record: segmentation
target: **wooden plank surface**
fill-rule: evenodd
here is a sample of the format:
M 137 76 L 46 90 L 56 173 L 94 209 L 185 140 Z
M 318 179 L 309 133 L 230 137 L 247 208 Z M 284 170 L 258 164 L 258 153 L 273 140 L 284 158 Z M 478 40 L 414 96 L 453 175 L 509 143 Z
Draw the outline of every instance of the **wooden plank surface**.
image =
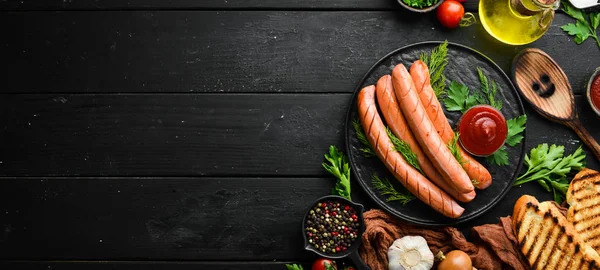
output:
M 192 262 L 186 261 L 182 262 L 164 261 L 154 261 L 150 262 L 142 261 L 84 261 L 86 262 L 78 261 L 0 261 L 0 268 L 4 269 L 19 270 L 27 269 L 60 270 L 79 270 L 83 269 L 88 270 L 173 270 L 197 270 L 201 269 L 220 270 L 240 269 L 241 270 L 286 270 L 285 263 L 295 263 L 303 265 L 304 269 L 310 269 L 312 262 L 225 262 Z
M 138 95 L 105 94 L 101 95 L 3 95 L 0 99 L 0 115 L 3 131 L 0 135 L 0 176 L 47 176 L 52 175 L 75 176 L 172 176 L 241 175 L 248 176 L 291 175 L 312 176 L 325 174 L 319 165 L 328 146 L 332 144 L 342 145 L 343 123 L 351 96 L 347 94 L 338 95 L 326 94 L 202 94 L 198 95 L 180 94 L 154 94 Z
M 3 178 L 0 182 L 0 224 L 4 225 L 0 240 L 0 260 L 125 260 L 160 261 L 170 260 L 221 261 L 312 261 L 315 255 L 303 249 L 300 223 L 305 212 L 316 199 L 329 193 L 335 181 L 331 178 L 167 178 Z M 473 226 L 498 222 L 499 217 L 510 215 L 515 201 L 523 194 L 535 195 L 539 200 L 551 200 L 552 196 L 535 183 L 529 183 L 512 189 L 506 197 L 486 215 L 457 227 L 467 234 Z M 369 209 L 375 206 L 353 179 L 353 201 L 362 203 Z M 577 143 L 571 140 L 565 142 L 568 154 L 576 148 Z M 596 160 L 588 164 L 590 168 L 600 169 Z M 58 264 L 68 270 L 70 264 Z
M 0 121 L 4 130 L 0 135 L 0 176 L 325 176 L 320 164 L 329 145 L 343 146 L 344 124 L 351 94 L 203 94 L 199 95 L 177 94 L 117 95 L 40 95 L 3 95 L 0 99 Z M 552 141 L 556 138 L 574 138 L 574 133 L 562 126 L 549 122 L 528 109 L 530 117 L 529 138 L 534 142 Z M 590 108 L 581 95 L 577 97 L 577 105 L 581 110 L 582 119 L 596 139 L 600 140 L 600 126 L 596 125 Z
M 283 269 L 283 261 L 303 262 L 305 267 L 316 257 L 302 248 L 299 224 L 306 208 L 317 198 L 329 193 L 334 180 L 320 166 L 328 145 L 343 146 L 344 118 L 352 92 L 365 71 L 377 60 L 398 47 L 425 40 L 445 40 L 465 44 L 483 52 L 508 72 L 513 55 L 525 47 L 543 47 L 565 69 L 577 94 L 581 94 L 586 80 L 600 60 L 600 50 L 590 41 L 578 46 L 558 27 L 573 20 L 559 13 L 548 33 L 537 42 L 526 46 L 505 46 L 493 40 L 480 25 L 454 30 L 442 29 L 432 14 L 421 16 L 402 11 L 393 0 L 316 1 L 268 0 L 79 1 L 0 0 L 0 53 L 3 85 L 0 89 L 0 221 L 0 269 Z M 581 144 L 572 131 L 543 119 L 526 106 L 529 117 L 527 149 L 544 142 L 566 145 L 569 153 Z M 475 225 L 498 222 L 498 217 L 509 215 L 515 200 L 522 194 L 534 194 L 541 200 L 552 198 L 534 183 L 515 188 L 487 215 L 459 227 L 466 233 Z M 584 124 L 599 141 L 600 129 L 581 95 L 576 96 Z M 353 181 L 353 198 L 369 207 L 376 207 Z M 588 166 L 600 170 L 600 163 L 588 156 Z M 476 10 L 476 1 L 467 1 L 467 10 Z M 64 10 L 68 12 L 43 12 L 39 10 Z
M 351 93 L 364 74 L 376 61 L 397 48 L 418 42 L 432 40 L 447 40 L 467 45 L 487 55 L 506 71 L 510 69 L 512 58 L 522 49 L 529 46 L 543 48 L 561 65 L 569 77 L 576 93 L 581 93 L 592 71 L 599 65 L 600 51 L 591 40 L 577 46 L 558 26 L 574 21 L 562 14 L 558 15 L 548 33 L 536 42 L 527 46 L 513 46 L 503 45 L 492 39 L 480 25 L 454 30 L 441 29 L 435 18 L 430 16 L 406 17 L 394 12 L 379 11 L 371 12 L 227 11 L 112 11 L 108 12 L 4 12 L 0 17 L 0 29 L 3 34 L 0 53 L 3 85 L 0 89 L 0 93 L 131 93 L 252 92 Z
M 313 201 L 329 193 L 334 183 L 334 179 L 314 178 L 169 178 L 59 178 L 1 179 L 0 184 L 0 222 L 3 226 L 3 232 L 0 236 L 0 260 L 57 260 L 61 259 L 90 260 L 200 260 L 233 261 L 246 260 L 263 261 L 312 259 L 311 253 L 304 252 L 301 234 L 301 223 L 303 215 Z
M 400 5 L 396 0 L 372 0 L 368 1 L 354 0 L 331 0 L 327 1 L 311 0 L 302 1 L 296 0 L 203 0 L 196 1 L 190 0 L 172 0 L 168 1 L 152 0 L 131 0 L 127 1 L 111 0 L 79 0 L 75 1 L 71 0 L 4 0 L 0 2 L 0 10 L 134 10 L 159 9 L 163 10 L 196 9 L 278 9 L 293 10 L 297 9 L 308 10 L 321 10 L 325 9 L 336 10 L 395 10 L 400 11 L 404 14 L 409 14 Z M 478 0 L 471 0 L 464 3 L 465 9 L 472 11 L 477 10 Z

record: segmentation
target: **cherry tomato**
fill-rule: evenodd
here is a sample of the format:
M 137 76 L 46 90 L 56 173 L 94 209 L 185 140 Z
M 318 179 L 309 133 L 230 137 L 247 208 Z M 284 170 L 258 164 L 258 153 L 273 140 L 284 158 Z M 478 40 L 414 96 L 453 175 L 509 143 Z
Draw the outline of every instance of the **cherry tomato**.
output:
M 461 20 L 464 14 L 464 9 L 463 5 L 459 2 L 455 0 L 445 0 L 437 9 L 436 14 L 438 19 L 442 25 L 448 28 L 454 28 L 458 27 Z
M 329 259 L 323 258 L 322 258 L 315 260 L 315 261 L 312 266 L 312 270 L 324 270 L 337 269 L 337 267 L 335 261 Z M 326 268 L 326 264 L 330 267 L 328 268 L 327 266 Z

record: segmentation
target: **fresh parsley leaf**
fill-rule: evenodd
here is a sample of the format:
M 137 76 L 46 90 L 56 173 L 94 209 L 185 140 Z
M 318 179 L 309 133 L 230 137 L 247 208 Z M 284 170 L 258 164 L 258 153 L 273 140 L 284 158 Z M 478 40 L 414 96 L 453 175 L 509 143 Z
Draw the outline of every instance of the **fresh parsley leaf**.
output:
M 481 90 L 473 94 L 471 94 L 467 86 L 461 84 L 455 81 L 452 81 L 448 90 L 447 97 L 443 101 L 447 110 L 450 111 L 459 111 L 463 113 L 475 105 L 484 104 L 488 104 L 499 110 L 502 108 L 502 101 L 496 97 L 498 91 L 498 87 L 495 81 L 489 80 L 480 68 L 477 68 L 478 73 L 481 85 Z
M 465 101 L 465 110 L 463 112 L 478 104 L 477 95 L 468 95 Z
M 592 13 L 589 15 L 592 26 L 595 32 L 600 24 L 600 12 L 596 12 L 598 13 Z
M 566 197 L 566 193 L 569 187 L 569 182 L 566 178 L 562 178 L 561 180 L 555 181 L 550 182 L 552 186 L 553 196 L 555 201 L 559 204 L 560 204 L 564 201 Z
M 448 63 L 447 50 L 448 43 L 449 42 L 445 41 L 437 47 L 433 49 L 430 55 L 423 53 L 420 56 L 420 60 L 424 62 L 427 65 L 430 72 L 430 82 L 436 96 L 439 97 L 445 92 L 446 84 L 446 79 L 443 73 L 445 68 Z
M 505 143 L 509 145 L 514 147 L 522 141 L 523 137 L 521 134 L 524 131 L 527 118 L 526 115 L 522 115 L 518 117 L 510 119 L 506 121 L 508 130 L 507 138 Z
M 371 157 L 376 155 L 370 143 L 367 139 L 365 134 L 362 128 L 360 121 L 355 119 L 352 124 L 356 134 L 357 138 L 361 143 L 364 147 L 359 149 L 363 154 L 366 157 Z
M 529 154 L 525 156 L 525 164 L 527 167 L 527 171 L 517 178 L 513 186 L 519 185 L 533 181 L 537 182 L 548 191 L 552 190 L 556 202 L 561 203 L 565 196 L 569 183 L 566 179 L 568 174 L 575 170 L 576 171 L 580 170 L 585 167 L 585 154 L 580 146 L 575 152 L 568 156 L 564 156 L 564 146 L 541 144 L 530 150 Z
M 330 264 L 326 262 L 324 262 L 325 269 L 328 270 L 336 270 L 336 268 L 335 263 L 332 263 Z
M 285 265 L 287 270 L 303 270 L 303 267 L 299 264 L 287 264 Z
M 561 26 L 561 29 L 566 32 L 570 35 L 574 36 L 574 40 L 576 44 L 580 44 L 590 37 L 596 40 L 597 45 L 600 49 L 600 40 L 597 35 L 596 31 L 600 23 L 600 13 L 593 13 L 589 14 L 590 23 L 586 19 L 585 12 L 576 8 L 569 3 L 571 2 L 563 0 L 561 5 L 564 12 L 576 20 L 575 24 L 571 23 Z
M 545 181 L 541 180 L 537 180 L 536 182 L 542 186 L 547 192 L 551 192 L 552 190 L 550 186 L 548 186 L 548 185 Z
M 332 194 L 341 196 L 351 200 L 350 175 L 350 168 L 347 159 L 347 157 L 334 146 L 330 146 L 328 154 L 325 154 L 325 159 L 330 163 L 323 162 L 322 165 L 327 171 L 333 175 L 338 179 L 334 188 L 332 188 Z
M 579 171 L 585 167 L 585 154 L 580 146 L 574 153 L 562 159 L 551 172 L 556 175 L 566 177 L 568 173 L 570 173 L 572 169 Z
M 508 154 L 506 150 L 506 146 L 503 145 L 502 147 L 491 155 L 485 158 L 490 163 L 495 164 L 499 166 L 504 166 L 509 164 L 508 159 Z
M 487 104 L 488 104 L 497 109 L 500 110 L 502 109 L 502 101 L 498 99 L 496 99 L 497 91 L 497 84 L 492 80 L 488 80 L 488 79 L 481 69 L 481 68 L 478 67 L 477 69 L 481 85 L 481 92 L 483 92 L 487 99 Z
M 448 111 L 460 111 L 464 113 L 465 111 L 474 106 L 477 105 L 478 101 L 476 95 L 470 95 L 469 90 L 466 86 L 459 83 L 453 80 L 450 85 L 448 90 L 447 97 L 443 99 L 444 105 Z
M 406 188 L 402 187 L 401 191 L 396 190 L 390 181 L 386 178 L 383 179 L 379 178 L 377 174 L 373 174 L 371 180 L 373 185 L 375 189 L 379 191 L 382 195 L 387 196 L 386 201 L 390 202 L 391 201 L 397 201 L 404 205 L 405 205 L 409 202 L 415 198 Z
M 574 40 L 577 44 L 581 44 L 584 41 L 589 37 L 590 37 L 590 31 L 589 31 L 587 23 L 585 24 L 579 21 L 578 20 L 575 24 L 571 23 L 561 26 L 561 29 L 568 33 L 570 35 L 571 35 L 575 36 Z
M 388 136 L 392 142 L 396 151 L 400 153 L 408 164 L 409 164 L 419 171 L 422 174 L 424 174 L 418 163 L 418 159 L 416 154 L 412 151 L 409 145 L 405 142 L 397 137 L 392 133 L 388 127 L 386 127 L 386 132 Z
M 563 11 L 570 16 L 575 19 L 581 22 L 586 23 L 585 15 L 583 11 L 578 9 L 573 6 L 568 2 L 563 0 L 561 4 L 562 8 Z

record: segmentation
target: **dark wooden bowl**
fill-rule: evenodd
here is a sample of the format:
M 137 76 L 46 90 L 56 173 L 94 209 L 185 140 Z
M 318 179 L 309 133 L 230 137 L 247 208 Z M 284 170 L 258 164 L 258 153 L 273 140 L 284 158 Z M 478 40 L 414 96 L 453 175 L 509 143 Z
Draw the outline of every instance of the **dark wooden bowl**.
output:
M 340 196 L 333 195 L 329 195 L 320 198 L 310 206 L 305 215 L 302 222 L 302 232 L 304 240 L 305 249 L 313 252 L 322 257 L 336 260 L 337 259 L 349 258 L 354 264 L 358 270 L 370 269 L 362 260 L 359 255 L 358 249 L 362 242 L 362 235 L 365 230 L 364 217 L 363 219 L 364 206 L 361 204 L 353 202 Z M 360 224 L 358 231 L 358 236 L 347 250 L 336 254 L 324 253 L 317 249 L 308 242 L 308 238 L 304 231 L 304 230 L 309 212 L 314 206 L 321 202 L 328 201 L 328 200 L 335 201 L 348 205 L 354 208 Z
M 397 0 L 400 5 L 405 8 L 411 11 L 419 13 L 426 13 L 434 10 L 445 0 L 440 0 L 435 4 L 431 6 L 423 8 L 418 8 L 412 7 L 406 4 L 401 0 Z

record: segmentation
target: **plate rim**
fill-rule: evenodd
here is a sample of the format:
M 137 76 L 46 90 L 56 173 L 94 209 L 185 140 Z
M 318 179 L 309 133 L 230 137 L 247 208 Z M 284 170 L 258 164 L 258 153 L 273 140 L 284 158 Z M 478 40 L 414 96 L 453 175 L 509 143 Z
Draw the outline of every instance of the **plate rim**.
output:
M 526 116 L 526 112 L 521 97 L 512 80 L 500 66 L 486 55 L 468 46 L 448 41 L 431 40 L 413 43 L 400 47 L 388 53 L 376 61 L 365 73 L 354 90 L 350 101 L 350 105 L 347 110 L 344 125 L 345 148 L 350 164 L 352 170 L 356 172 L 356 163 L 350 149 L 350 134 L 349 130 L 351 114 L 353 110 L 353 105 L 357 95 L 362 88 L 362 86 L 372 72 L 384 61 L 398 52 L 414 47 L 425 45 L 438 45 L 447 42 L 449 46 L 455 46 L 471 52 L 480 56 L 487 60 L 494 68 L 500 71 L 500 76 L 505 78 L 516 95 L 517 104 Z M 494 200 L 484 207 L 483 211 L 467 218 L 460 218 L 453 219 L 449 218 L 452 222 L 425 222 L 404 216 L 400 216 L 394 213 L 399 211 L 389 206 L 382 200 L 371 194 L 372 192 L 367 188 L 365 183 L 356 179 L 359 184 L 368 197 L 389 214 L 404 221 L 414 224 L 432 227 L 445 226 L 453 226 L 473 220 L 488 212 L 498 204 L 508 193 L 513 188 L 510 184 L 505 188 L 501 192 Z M 523 148 L 523 152 L 520 156 L 515 175 L 509 181 L 514 182 L 518 174 L 522 170 L 524 158 L 527 153 L 525 147 L 527 135 L 527 124 L 522 134 L 523 138 L 521 143 Z

